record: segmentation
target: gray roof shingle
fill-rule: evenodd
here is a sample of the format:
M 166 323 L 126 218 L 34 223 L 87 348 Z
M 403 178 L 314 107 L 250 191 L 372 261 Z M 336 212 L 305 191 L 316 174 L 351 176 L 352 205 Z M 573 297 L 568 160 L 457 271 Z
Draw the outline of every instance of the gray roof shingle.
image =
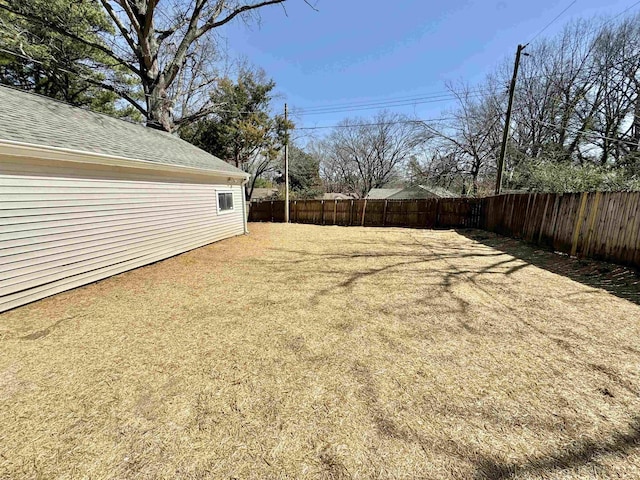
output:
M 16 141 L 36 145 L 63 148 L 164 164 L 227 172 L 235 176 L 243 172 L 235 167 L 171 134 L 76 107 L 45 97 L 3 86 L 0 86 L 0 140 Z
M 399 192 L 388 197 L 390 199 L 415 199 L 438 198 L 451 198 L 456 197 L 456 195 L 442 188 L 419 185 L 404 188 Z
M 368 199 L 386 199 L 393 195 L 398 193 L 402 191 L 402 188 L 374 188 L 369 191 L 366 197 Z
M 443 188 L 419 185 L 402 188 L 372 188 L 366 198 L 369 199 L 385 199 L 404 200 L 415 199 L 438 198 L 453 198 L 457 196 Z

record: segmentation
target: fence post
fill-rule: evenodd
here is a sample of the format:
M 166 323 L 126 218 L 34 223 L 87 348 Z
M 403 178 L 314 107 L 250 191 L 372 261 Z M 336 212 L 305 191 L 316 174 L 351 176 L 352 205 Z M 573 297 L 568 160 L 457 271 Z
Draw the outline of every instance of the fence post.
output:
M 323 225 L 325 224 L 324 211 L 324 207 L 325 201 L 323 200 L 321 200 L 321 225 Z
M 337 207 L 338 201 L 336 198 L 334 201 L 333 224 L 334 225 L 336 225 L 337 217 Z
M 348 226 L 351 226 L 353 222 L 353 214 L 354 200 L 351 200 L 350 208 L 349 213 L 349 219 Z
M 546 197 L 545 208 L 544 206 L 541 222 L 537 243 L 540 244 L 542 239 L 544 228 L 546 218 L 550 199 L 552 194 L 548 193 L 547 192 Z
M 434 228 L 438 228 L 440 225 L 440 200 L 438 197 L 436 200 L 435 217 L 434 224 Z
M 574 228 L 571 251 L 570 255 L 575 257 L 577 250 L 578 242 L 583 221 L 584 213 L 588 196 L 587 192 L 583 192 L 582 195 L 580 205 L 575 223 Z
M 365 198 L 363 207 L 362 216 L 361 226 L 364 226 L 365 224 L 365 218 L 367 203 L 367 199 Z
M 384 205 L 382 222 L 382 226 L 384 226 L 386 225 L 386 221 L 387 205 L 388 201 L 389 200 L 385 199 Z
M 551 247 L 555 248 L 556 244 L 555 238 L 557 226 L 557 218 L 561 205 L 563 198 L 564 198 L 562 193 L 558 193 L 560 194 L 555 194 L 555 198 L 552 217 L 551 220 L 551 228 L 552 226 L 550 237 L 552 242 Z
M 589 227 L 587 239 L 585 244 L 585 248 L 583 253 L 585 257 L 588 255 L 590 250 L 592 237 L 594 232 L 595 220 L 597 216 L 599 206 L 602 194 L 600 191 L 597 191 L 594 198 L 592 205 L 591 213 L 589 223 Z

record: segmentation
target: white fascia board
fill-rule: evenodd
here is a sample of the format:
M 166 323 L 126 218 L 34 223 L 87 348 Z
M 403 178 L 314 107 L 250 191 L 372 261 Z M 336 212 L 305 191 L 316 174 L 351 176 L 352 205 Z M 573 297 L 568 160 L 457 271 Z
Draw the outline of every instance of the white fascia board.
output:
M 226 177 L 247 180 L 251 176 L 246 173 L 233 172 L 221 170 L 211 170 L 179 165 L 172 165 L 142 160 L 131 159 L 126 157 L 114 156 L 99 153 L 82 151 L 64 148 L 38 145 L 6 140 L 0 140 L 0 154 L 15 156 L 25 156 L 50 160 L 109 166 L 115 166 L 188 174 L 194 174 L 218 177 Z

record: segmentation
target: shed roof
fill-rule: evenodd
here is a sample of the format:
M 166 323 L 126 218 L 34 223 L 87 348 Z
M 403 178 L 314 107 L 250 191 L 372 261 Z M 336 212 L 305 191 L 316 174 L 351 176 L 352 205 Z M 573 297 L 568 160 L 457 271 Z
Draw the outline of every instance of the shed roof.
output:
M 444 188 L 420 185 L 419 185 L 402 188 L 372 188 L 366 198 L 369 199 L 392 199 L 396 200 L 405 199 L 445 198 L 452 198 L 457 196 Z
M 444 188 L 419 185 L 404 188 L 399 192 L 388 197 L 390 199 L 414 199 L 437 198 L 452 198 L 457 196 Z
M 366 197 L 368 199 L 387 199 L 391 197 L 391 196 L 400 192 L 404 189 L 400 188 L 374 188 L 369 191 Z
M 166 165 L 188 167 L 228 173 L 234 176 L 245 175 L 241 170 L 171 134 L 80 108 L 46 97 L 0 85 L 0 140 L 4 140 L 40 146 L 62 148 L 84 152 L 151 162 Z
M 251 200 L 256 200 L 263 199 L 275 196 L 279 193 L 277 188 L 265 188 L 257 187 L 253 189 L 251 196 Z
M 319 199 L 328 200 L 350 200 L 355 198 L 354 196 L 338 192 L 329 192 L 322 194 L 322 196 L 318 197 Z

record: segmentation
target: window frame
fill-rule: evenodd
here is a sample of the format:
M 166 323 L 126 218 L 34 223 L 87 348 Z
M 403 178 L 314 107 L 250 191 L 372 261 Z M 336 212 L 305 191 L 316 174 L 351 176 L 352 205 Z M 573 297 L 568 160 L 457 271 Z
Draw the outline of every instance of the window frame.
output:
M 235 201 L 233 197 L 233 190 L 229 189 L 216 189 L 216 207 L 218 215 L 222 215 L 232 213 L 235 211 Z M 230 209 L 221 209 L 219 194 L 231 194 L 231 203 L 232 205 Z

